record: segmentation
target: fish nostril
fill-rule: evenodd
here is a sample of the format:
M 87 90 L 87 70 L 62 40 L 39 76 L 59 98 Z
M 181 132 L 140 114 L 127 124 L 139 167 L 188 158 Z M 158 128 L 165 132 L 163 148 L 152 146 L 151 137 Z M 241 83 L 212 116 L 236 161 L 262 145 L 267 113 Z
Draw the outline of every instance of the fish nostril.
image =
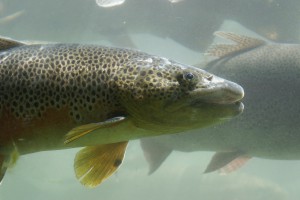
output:
M 209 75 L 211 76 L 207 77 L 207 80 L 212 81 L 213 77 L 213 75 Z

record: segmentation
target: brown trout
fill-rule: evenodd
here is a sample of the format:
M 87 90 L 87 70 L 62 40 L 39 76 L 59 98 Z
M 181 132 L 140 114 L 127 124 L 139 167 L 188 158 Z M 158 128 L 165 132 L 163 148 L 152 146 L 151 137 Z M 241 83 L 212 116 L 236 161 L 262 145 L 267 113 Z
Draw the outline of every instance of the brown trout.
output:
M 235 83 L 225 80 L 203 70 L 194 67 L 181 64 L 174 61 L 133 50 L 92 45 L 74 44 L 27 44 L 4 38 L 0 39 L 0 119 L 2 123 L 0 135 L 1 171 L 2 177 L 13 153 L 24 146 L 32 146 L 31 150 L 26 150 L 20 154 L 48 149 L 43 147 L 38 148 L 32 142 L 39 138 L 53 142 L 53 138 L 58 137 L 59 144 L 52 145 L 52 147 L 62 148 L 64 142 L 68 148 L 67 144 L 87 134 L 100 135 L 106 133 L 106 141 L 83 142 L 86 147 L 76 155 L 74 167 L 77 178 L 86 186 L 93 187 L 97 185 L 113 173 L 122 162 L 127 144 L 128 139 L 136 138 L 150 134 L 174 133 L 187 129 L 191 123 L 187 122 L 179 122 L 182 111 L 188 108 L 205 108 L 204 104 L 217 104 L 222 111 L 224 105 L 231 105 L 233 110 L 241 110 L 240 105 L 235 103 L 244 96 L 243 89 Z M 214 122 L 220 115 L 209 117 L 203 121 L 203 126 Z M 203 118 L 207 112 L 200 113 Z M 79 146 L 84 144 L 76 144 L 73 146 Z M 61 139 L 66 135 L 65 141 Z M 113 143 L 105 145 L 96 144 Z M 191 116 L 194 111 L 190 110 Z M 196 126 L 200 127 L 198 121 Z
M 257 157 L 269 159 L 286 160 L 300 160 L 300 136 L 299 132 L 300 126 L 300 102 L 298 98 L 300 94 L 300 44 L 293 44 L 273 43 L 265 40 L 224 32 L 216 32 L 217 35 L 226 39 L 230 40 L 230 43 L 213 45 L 206 53 L 215 58 L 206 65 L 205 69 L 213 73 L 234 81 L 240 83 L 245 90 L 247 94 L 243 100 L 246 108 L 241 116 L 230 121 L 210 128 L 201 129 L 201 134 L 197 134 L 193 131 L 189 133 L 153 138 L 142 139 L 142 145 L 150 165 L 150 172 L 154 172 L 162 163 L 167 156 L 174 150 L 187 152 L 198 151 L 212 151 L 216 152 L 206 170 L 208 172 L 220 169 L 221 171 L 229 172 L 242 166 L 248 160 L 252 157 Z

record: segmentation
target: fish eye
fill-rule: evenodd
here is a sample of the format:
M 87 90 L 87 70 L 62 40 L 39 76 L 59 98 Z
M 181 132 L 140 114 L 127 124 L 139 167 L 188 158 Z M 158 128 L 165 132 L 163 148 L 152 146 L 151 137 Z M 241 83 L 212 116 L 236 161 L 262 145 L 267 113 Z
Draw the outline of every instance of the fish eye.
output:
M 193 90 L 198 83 L 199 81 L 199 79 L 197 75 L 190 71 L 186 71 L 181 74 L 178 74 L 177 79 L 180 85 L 185 88 L 188 88 L 189 90 Z
M 187 81 L 188 84 L 192 84 L 190 83 L 194 84 L 198 82 L 198 76 L 193 73 L 189 71 L 187 73 L 186 71 L 183 75 L 183 78 L 186 82 Z
M 194 88 L 194 86 L 198 83 L 199 79 L 197 75 L 190 71 L 185 71 L 182 73 L 177 75 L 177 79 L 178 81 L 181 86 L 187 86 L 189 88 Z
M 194 78 L 194 74 L 190 72 L 189 72 L 185 74 L 185 79 L 189 80 L 193 80 Z

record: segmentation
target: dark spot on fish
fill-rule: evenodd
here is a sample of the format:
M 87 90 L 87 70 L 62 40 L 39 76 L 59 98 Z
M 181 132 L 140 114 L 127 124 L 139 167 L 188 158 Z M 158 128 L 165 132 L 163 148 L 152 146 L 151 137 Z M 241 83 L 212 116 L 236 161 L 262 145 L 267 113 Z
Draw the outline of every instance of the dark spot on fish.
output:
M 34 102 L 34 106 L 37 107 L 39 106 L 39 103 L 38 102 Z
M 119 167 L 122 162 L 122 160 L 120 159 L 116 159 L 114 163 L 114 167 Z
M 76 119 L 77 120 L 79 121 L 80 119 L 80 115 L 78 114 L 77 113 L 75 117 Z

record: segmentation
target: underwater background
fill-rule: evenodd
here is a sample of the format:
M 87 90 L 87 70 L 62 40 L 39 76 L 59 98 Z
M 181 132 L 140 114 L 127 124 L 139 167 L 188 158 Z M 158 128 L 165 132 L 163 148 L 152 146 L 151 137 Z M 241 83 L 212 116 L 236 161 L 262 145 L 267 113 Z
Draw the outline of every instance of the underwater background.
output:
M 70 43 L 84 43 L 134 48 L 149 53 L 176 60 L 182 63 L 193 65 L 200 65 L 207 59 L 203 53 L 214 41 L 213 32 L 220 30 L 233 32 L 261 38 L 265 38 L 269 41 L 299 43 L 300 36 L 299 29 L 300 3 L 296 0 L 292 1 L 260 0 L 250 1 L 243 0 L 209 1 L 184 0 L 180 1 L 156 0 L 127 0 L 123 4 L 112 7 L 101 7 L 93 0 L 0 0 L 0 7 L 0 35 L 18 40 L 59 42 Z M 116 173 L 99 186 L 93 189 L 86 188 L 74 177 L 73 162 L 75 155 L 80 148 L 73 149 L 41 152 L 20 156 L 15 165 L 8 169 L 0 187 L 0 200 L 30 199 L 35 200 L 42 199 L 46 200 L 117 199 L 160 199 L 169 200 L 186 199 L 259 200 L 263 199 L 284 200 L 297 200 L 300 195 L 300 163 L 297 159 L 289 160 L 280 160 L 266 159 L 253 157 L 241 168 L 227 175 L 222 175 L 216 172 L 203 174 L 215 151 L 211 150 L 188 152 L 174 151 L 153 174 L 148 175 L 148 165 L 141 148 L 139 140 L 130 141 L 123 163 Z M 201 135 L 201 129 L 193 131 Z

